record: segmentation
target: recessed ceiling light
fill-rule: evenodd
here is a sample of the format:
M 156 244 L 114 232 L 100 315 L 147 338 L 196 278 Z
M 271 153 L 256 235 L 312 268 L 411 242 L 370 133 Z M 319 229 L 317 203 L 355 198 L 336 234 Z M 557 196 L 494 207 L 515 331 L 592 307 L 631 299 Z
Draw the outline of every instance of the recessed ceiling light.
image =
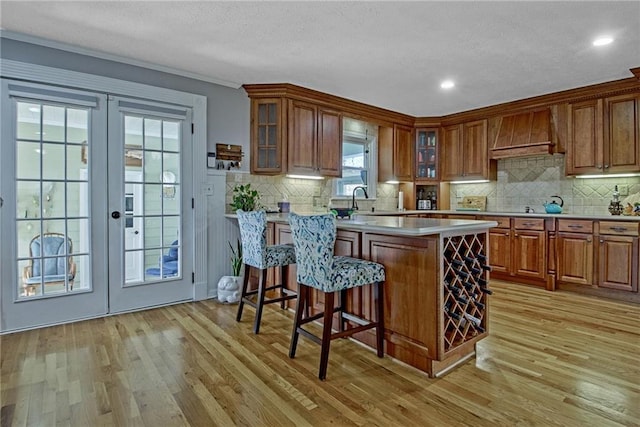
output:
M 613 42 L 614 39 L 612 37 L 608 36 L 604 36 L 598 38 L 593 41 L 593 46 L 602 46 L 607 45 Z
M 455 83 L 451 80 L 446 80 L 441 83 L 440 87 L 444 89 L 449 89 L 454 87 L 455 85 Z

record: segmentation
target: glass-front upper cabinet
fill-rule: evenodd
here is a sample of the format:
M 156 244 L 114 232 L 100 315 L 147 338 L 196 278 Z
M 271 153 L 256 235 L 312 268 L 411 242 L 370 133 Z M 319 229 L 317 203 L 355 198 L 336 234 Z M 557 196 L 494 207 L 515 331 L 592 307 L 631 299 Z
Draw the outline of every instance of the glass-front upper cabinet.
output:
M 282 100 L 279 98 L 260 98 L 251 100 L 252 105 L 251 118 L 251 173 L 274 174 L 278 174 L 283 172 L 285 150 L 283 132 L 283 122 L 282 118 L 283 110 Z
M 415 172 L 416 181 L 431 180 L 437 180 L 439 177 L 438 162 L 438 134 L 437 129 L 433 128 L 433 129 L 418 128 L 416 131 L 416 173 Z

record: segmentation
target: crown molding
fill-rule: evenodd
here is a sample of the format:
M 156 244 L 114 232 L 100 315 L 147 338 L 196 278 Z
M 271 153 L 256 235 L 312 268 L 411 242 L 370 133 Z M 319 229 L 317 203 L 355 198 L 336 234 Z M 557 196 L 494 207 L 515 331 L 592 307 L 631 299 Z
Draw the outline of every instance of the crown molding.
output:
M 559 104 L 570 102 L 578 102 L 592 99 L 612 96 L 635 92 L 640 92 L 640 79 L 635 77 L 631 77 L 623 79 L 586 86 L 537 96 L 462 112 L 448 115 L 441 118 L 443 124 L 450 124 L 486 118 L 516 114 L 538 109 L 547 108 Z M 631 70 L 637 70 L 640 74 L 640 67 Z M 416 118 L 417 122 L 422 120 L 422 118 Z
M 242 86 L 251 98 L 271 98 L 278 97 L 312 102 L 318 105 L 338 110 L 350 117 L 358 119 L 373 121 L 381 125 L 388 125 L 393 123 L 419 127 L 436 127 L 489 118 L 523 113 L 551 107 L 555 105 L 570 102 L 575 102 L 636 92 L 640 92 L 640 67 L 629 70 L 636 76 L 623 79 L 576 88 L 494 105 L 438 117 L 415 117 L 377 107 L 329 94 L 287 83 L 247 84 Z
M 408 115 L 337 96 L 288 83 L 267 83 L 263 84 L 245 84 L 242 86 L 245 90 L 250 98 L 268 98 L 279 97 L 309 102 L 335 110 L 338 110 L 348 117 L 368 121 L 372 120 L 381 125 L 403 124 L 411 126 L 414 126 L 415 120 L 413 116 Z

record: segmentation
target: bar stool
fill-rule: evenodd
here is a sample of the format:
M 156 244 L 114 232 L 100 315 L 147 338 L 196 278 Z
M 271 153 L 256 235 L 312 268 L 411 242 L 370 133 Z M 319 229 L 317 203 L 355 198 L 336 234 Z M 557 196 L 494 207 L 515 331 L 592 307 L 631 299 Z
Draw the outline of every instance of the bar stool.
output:
M 288 279 L 288 265 L 295 264 L 296 260 L 293 245 L 289 244 L 281 245 L 266 245 L 266 238 L 267 219 L 265 211 L 255 211 L 245 212 L 238 209 L 237 213 L 241 239 L 243 262 L 245 266 L 243 286 L 236 319 L 241 322 L 244 304 L 248 304 L 256 309 L 256 313 L 253 330 L 255 334 L 259 334 L 263 305 L 280 302 L 281 308 L 285 309 L 285 301 L 297 298 L 297 292 L 287 289 Z M 267 270 L 273 267 L 280 267 L 281 283 L 270 286 L 266 286 Z M 249 274 L 251 266 L 260 270 L 259 280 L 257 289 L 248 291 Z M 280 289 L 280 297 L 266 299 L 265 295 L 267 291 Z M 255 294 L 255 301 L 252 299 Z
M 290 213 L 289 218 L 295 249 L 297 264 L 298 297 L 289 354 L 294 359 L 299 333 L 321 345 L 319 379 L 323 381 L 326 377 L 328 358 L 331 340 L 352 335 L 376 327 L 376 348 L 378 357 L 383 357 L 384 318 L 383 313 L 383 284 L 385 280 L 385 269 L 381 264 L 351 257 L 341 256 L 334 256 L 334 246 L 336 238 L 336 219 L 332 214 L 305 216 Z M 345 297 L 347 289 L 373 283 L 374 291 L 376 321 L 366 320 L 345 311 Z M 309 316 L 308 310 L 309 300 L 308 296 L 312 289 L 316 289 L 324 293 L 325 302 L 324 312 Z M 323 329 L 321 338 L 303 328 L 303 325 L 323 317 Z M 332 327 L 333 314 L 339 312 L 339 331 L 334 333 Z M 334 294 L 340 291 L 338 307 L 334 308 Z M 345 329 L 345 319 L 358 325 Z

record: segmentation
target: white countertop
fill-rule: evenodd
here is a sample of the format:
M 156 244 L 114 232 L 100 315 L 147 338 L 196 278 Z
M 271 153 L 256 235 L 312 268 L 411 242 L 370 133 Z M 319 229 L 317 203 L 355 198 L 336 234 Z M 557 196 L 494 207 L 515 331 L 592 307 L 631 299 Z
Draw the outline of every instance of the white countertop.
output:
M 406 210 L 402 211 L 377 211 L 373 212 L 367 211 L 360 211 L 355 213 L 356 217 L 388 216 L 426 214 L 466 215 L 475 216 L 497 216 L 520 217 L 536 217 L 545 218 L 549 217 L 565 219 L 585 219 L 613 221 L 640 221 L 640 216 L 610 215 L 598 215 L 576 214 L 567 213 L 557 214 L 549 214 L 542 212 L 531 213 L 517 212 L 503 212 L 456 210 Z
M 419 236 L 439 234 L 458 235 L 472 233 L 483 232 L 498 225 L 496 221 L 422 218 L 398 216 L 363 216 L 352 219 L 338 219 L 336 223 L 337 228 L 365 232 L 407 236 Z M 288 223 L 288 214 L 267 214 L 268 222 Z M 236 214 L 227 214 L 226 218 L 237 218 Z

